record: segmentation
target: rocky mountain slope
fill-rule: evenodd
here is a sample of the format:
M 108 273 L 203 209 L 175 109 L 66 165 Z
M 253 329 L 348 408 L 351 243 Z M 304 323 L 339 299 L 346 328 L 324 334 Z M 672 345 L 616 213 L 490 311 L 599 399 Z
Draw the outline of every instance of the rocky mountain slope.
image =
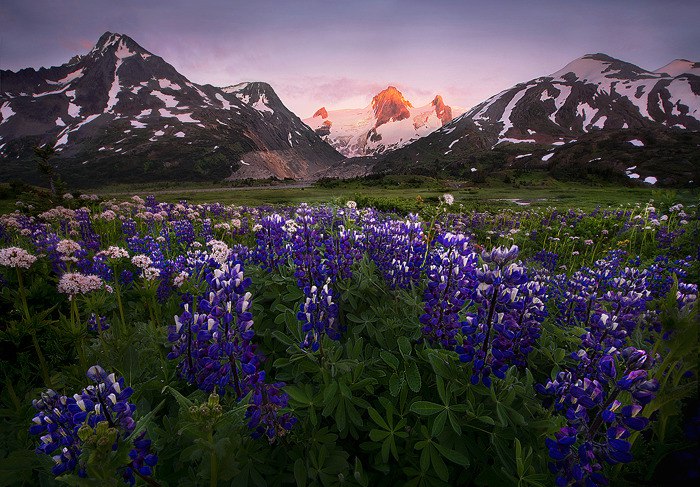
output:
M 400 148 L 430 133 L 448 123 L 461 112 L 445 104 L 441 96 L 437 95 L 429 104 L 421 107 L 415 107 L 392 85 L 374 96 L 368 107 L 357 109 L 328 110 L 324 107 L 317 110 L 313 116 L 303 120 L 312 129 L 346 157 L 370 156 L 385 153 Z
M 613 170 L 622 175 L 652 184 L 696 184 L 700 181 L 697 138 L 690 135 L 700 130 L 700 63 L 678 59 L 653 72 L 602 54 L 590 54 L 574 61 L 555 73 L 519 84 L 486 100 L 424 138 L 379 159 L 372 170 L 378 172 L 457 172 L 464 174 L 507 167 L 555 166 L 562 163 L 561 156 L 566 153 L 566 167 L 578 168 L 578 173 L 586 173 L 591 165 Z M 674 158 L 673 170 L 664 171 L 658 164 L 652 164 L 641 156 L 659 148 L 659 140 L 685 155 Z M 579 141 L 578 147 L 596 147 L 596 153 L 568 149 Z M 639 157 L 639 165 L 627 156 L 620 158 L 622 153 Z M 612 149 L 616 143 L 621 151 Z
M 161 58 L 147 51 L 126 35 L 104 33 L 90 53 L 75 57 L 63 65 L 49 68 L 0 71 L 0 180 L 31 176 L 36 169 L 32 159 L 34 146 L 48 143 L 56 148 L 59 172 L 73 183 L 93 185 L 104 182 L 144 181 L 161 179 L 208 180 L 219 178 L 312 178 L 317 172 L 331 168 L 342 160 L 342 156 L 322 140 L 282 103 L 268 84 L 256 82 L 222 88 L 192 83 Z

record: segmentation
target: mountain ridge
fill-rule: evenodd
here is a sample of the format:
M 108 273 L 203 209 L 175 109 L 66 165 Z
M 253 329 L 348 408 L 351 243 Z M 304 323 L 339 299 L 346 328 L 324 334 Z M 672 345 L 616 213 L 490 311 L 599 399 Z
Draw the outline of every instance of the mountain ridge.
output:
M 485 100 L 425 137 L 372 161 L 371 173 L 420 171 L 433 174 L 445 171 L 470 176 L 471 171 L 524 167 L 555 168 L 565 160 L 568 168 L 577 166 L 582 173 L 604 166 L 606 171 L 653 184 L 697 184 L 700 179 L 700 158 L 694 136 L 683 136 L 700 131 L 700 76 L 693 74 L 700 64 L 686 60 L 675 60 L 654 72 L 603 54 L 586 54 L 549 75 L 519 83 Z M 662 174 L 663 168 L 649 159 L 636 165 L 634 159 L 651 150 L 655 139 L 663 140 L 665 153 L 656 154 L 668 162 L 668 174 Z M 590 155 L 579 149 L 585 145 L 594 151 L 609 147 L 607 154 Z M 643 133 L 645 141 L 636 138 L 635 133 Z M 665 156 L 676 153 L 678 159 L 669 159 Z M 586 144 L 576 144 L 585 135 Z M 627 167 L 635 167 L 636 172 L 628 172 Z
M 194 179 L 266 177 L 306 179 L 341 162 L 342 156 L 304 125 L 298 117 L 286 108 L 269 84 L 261 82 L 241 83 L 224 89 L 192 83 L 162 58 L 146 50 L 127 35 L 106 32 L 87 54 L 73 57 L 68 63 L 56 67 L 0 72 L 3 82 L 0 94 L 0 156 L 3 166 L 2 178 L 7 179 L 33 172 L 31 147 L 48 143 L 56 148 L 58 165 L 77 175 L 76 180 L 105 181 L 125 181 L 146 178 L 180 179 L 190 177 Z

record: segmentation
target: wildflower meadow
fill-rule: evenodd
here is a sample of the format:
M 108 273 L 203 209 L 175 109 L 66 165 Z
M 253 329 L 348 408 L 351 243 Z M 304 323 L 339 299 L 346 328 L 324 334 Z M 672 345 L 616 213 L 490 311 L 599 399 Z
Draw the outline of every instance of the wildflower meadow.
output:
M 327 205 L 249 206 L 157 202 L 155 197 L 109 200 L 67 194 L 60 205 L 43 211 L 26 208 L 0 216 L 0 485 L 91 485 L 372 486 L 512 485 L 525 486 L 683 485 L 700 476 L 698 384 L 698 293 L 700 229 L 697 206 L 666 203 L 599 208 L 592 211 L 533 208 L 461 211 L 449 193 L 415 213 L 394 213 L 339 200 Z

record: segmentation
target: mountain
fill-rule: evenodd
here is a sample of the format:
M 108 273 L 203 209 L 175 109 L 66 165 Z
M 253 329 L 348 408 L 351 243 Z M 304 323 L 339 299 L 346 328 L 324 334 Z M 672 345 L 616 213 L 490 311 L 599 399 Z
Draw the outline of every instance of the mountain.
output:
M 438 129 L 453 119 L 453 109 L 445 104 L 441 96 L 437 95 L 429 104 L 416 108 L 392 85 L 374 96 L 369 105 L 362 109 L 345 109 L 328 111 L 324 106 L 316 111 L 312 117 L 302 120 L 337 150 L 347 157 L 376 155 L 391 151 L 404 146 Z
M 229 178 L 311 178 L 317 171 L 328 170 L 344 158 L 320 138 L 283 104 L 269 85 L 261 82 L 245 83 L 225 88 L 192 83 L 161 58 L 147 51 L 126 35 L 106 32 L 87 55 L 77 56 L 61 66 L 0 72 L 0 179 L 32 176 L 36 165 L 32 160 L 34 146 L 47 143 L 55 147 L 60 174 L 74 184 L 89 184 L 167 179 L 206 180 Z
M 655 71 L 649 71 L 603 54 L 589 54 L 571 62 L 555 73 L 518 84 L 489 98 L 429 135 L 378 160 L 373 168 L 374 172 L 455 172 L 468 175 L 477 171 L 529 166 L 555 167 L 563 160 L 559 156 L 567 153 L 566 164 L 586 174 L 589 165 L 602 166 L 601 173 L 612 171 L 625 176 L 628 168 L 634 166 L 639 180 L 657 181 L 661 184 L 697 184 L 700 179 L 700 163 L 695 136 L 688 135 L 700 131 L 700 63 L 676 60 Z M 668 144 L 669 151 L 658 154 L 676 154 L 675 163 L 667 167 L 666 173 L 656 165 L 629 163 L 628 157 L 620 159 L 620 154 L 635 154 L 650 153 L 658 141 Z M 597 150 L 595 156 L 580 150 L 583 145 Z M 572 152 L 567 149 L 580 141 L 577 150 Z

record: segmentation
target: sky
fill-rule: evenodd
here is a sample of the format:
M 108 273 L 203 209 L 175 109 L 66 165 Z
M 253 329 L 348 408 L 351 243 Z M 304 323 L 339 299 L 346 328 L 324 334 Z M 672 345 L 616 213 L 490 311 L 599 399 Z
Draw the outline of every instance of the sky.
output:
M 542 0 L 491 1 L 445 0 L 171 0 L 1 0 L 0 5 L 0 69 L 37 68 L 63 64 L 75 54 L 88 52 L 106 30 L 128 35 L 147 50 L 164 58 L 192 82 L 226 86 L 245 81 L 264 81 L 270 83 L 286 106 L 303 118 L 310 116 L 322 105 L 330 109 L 366 107 L 377 92 L 394 84 L 414 106 L 426 105 L 439 93 L 447 104 L 466 109 L 515 84 L 555 72 L 574 59 L 588 53 L 602 52 L 652 71 L 679 57 L 700 62 L 700 1 Z

